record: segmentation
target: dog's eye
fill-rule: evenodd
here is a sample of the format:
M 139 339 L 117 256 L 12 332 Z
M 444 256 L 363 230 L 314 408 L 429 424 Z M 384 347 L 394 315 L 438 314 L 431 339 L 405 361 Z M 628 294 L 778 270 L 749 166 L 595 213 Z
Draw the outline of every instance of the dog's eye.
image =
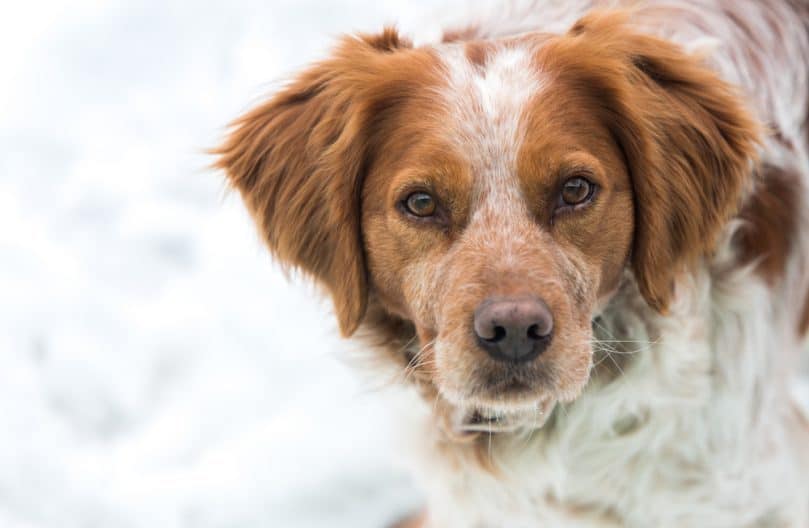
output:
M 430 194 L 423 192 L 414 192 L 407 197 L 404 203 L 407 212 L 418 217 L 427 217 L 433 215 L 436 210 L 436 203 L 434 198 Z
M 595 189 L 595 185 L 585 178 L 580 176 L 568 179 L 564 184 L 561 191 L 561 199 L 564 205 L 573 206 L 581 204 L 589 200 L 592 196 Z

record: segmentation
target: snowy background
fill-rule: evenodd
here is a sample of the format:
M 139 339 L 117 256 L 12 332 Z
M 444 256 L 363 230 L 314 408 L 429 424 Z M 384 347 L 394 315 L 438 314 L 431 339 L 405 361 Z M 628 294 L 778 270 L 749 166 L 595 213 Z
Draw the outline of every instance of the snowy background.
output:
M 227 193 L 220 175 L 205 168 L 211 160 L 202 153 L 221 139 L 225 124 L 306 63 L 322 57 L 338 34 L 418 19 L 429 6 L 427 0 L 239 0 L 233 1 L 83 0 L 76 2 L 15 2 L 4 7 L 0 22 L 0 528 L 348 527 L 380 528 L 419 503 L 419 497 L 396 462 L 384 399 L 340 360 L 344 350 L 329 308 L 306 283 L 289 284 L 270 262 L 236 195 Z

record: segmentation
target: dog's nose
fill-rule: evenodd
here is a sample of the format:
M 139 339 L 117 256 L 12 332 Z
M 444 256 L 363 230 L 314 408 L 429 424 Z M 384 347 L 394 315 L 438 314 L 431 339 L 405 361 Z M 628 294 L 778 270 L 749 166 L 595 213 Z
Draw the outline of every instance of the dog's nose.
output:
M 474 314 L 474 330 L 480 345 L 493 359 L 518 363 L 530 361 L 539 355 L 550 344 L 553 327 L 553 316 L 545 302 L 535 297 L 519 297 L 517 298 L 490 298 L 480 304 Z

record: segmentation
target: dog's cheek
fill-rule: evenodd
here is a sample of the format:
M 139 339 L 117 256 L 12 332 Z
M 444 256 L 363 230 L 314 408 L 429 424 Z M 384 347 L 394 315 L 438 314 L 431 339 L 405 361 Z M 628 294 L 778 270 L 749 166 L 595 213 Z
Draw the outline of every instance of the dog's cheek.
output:
M 458 295 L 444 295 L 440 304 L 440 314 L 438 324 L 439 331 L 437 342 L 441 344 L 436 356 L 436 365 L 443 375 L 446 386 L 455 387 L 455 392 L 464 393 L 470 390 L 470 383 L 474 383 L 475 369 L 487 360 L 473 339 L 472 322 L 472 308 Z M 462 287 L 451 288 L 453 292 L 465 289 L 472 289 L 476 286 L 471 282 Z
M 472 338 L 471 315 L 475 306 L 469 302 L 481 296 L 483 285 L 477 280 L 472 266 L 465 264 L 463 255 L 456 247 L 443 252 L 440 247 L 408 266 L 405 274 L 404 287 L 408 306 L 417 327 L 422 327 L 422 333 L 431 335 L 435 383 L 444 393 L 448 392 L 462 398 L 469 390 L 469 382 L 473 377 L 475 368 L 484 358 Z
M 397 232 L 392 228 L 388 212 L 384 206 L 384 189 L 378 190 L 366 188 L 366 192 L 374 192 L 364 202 L 363 218 L 362 223 L 364 249 L 371 287 L 373 292 L 387 311 L 404 319 L 411 320 L 405 294 L 406 278 L 406 269 L 410 252 L 403 248 Z
M 557 377 L 557 391 L 560 401 L 572 401 L 578 397 L 589 380 L 593 362 L 593 355 L 591 342 L 592 334 L 589 329 L 577 328 L 570 337 L 572 347 L 560 362 L 560 367 L 555 370 Z
M 404 269 L 402 282 L 403 296 L 411 319 L 417 325 L 428 329 L 438 337 L 438 333 L 442 330 L 440 324 L 442 308 L 446 302 L 448 293 L 446 283 L 442 278 L 445 274 L 443 259 L 440 254 L 427 255 L 416 261 L 411 263 Z
M 404 298 L 400 276 L 396 269 L 392 266 L 387 266 L 377 258 L 374 268 L 370 270 L 371 277 L 372 291 L 384 309 L 389 313 L 406 320 L 411 320 L 410 314 L 406 304 Z

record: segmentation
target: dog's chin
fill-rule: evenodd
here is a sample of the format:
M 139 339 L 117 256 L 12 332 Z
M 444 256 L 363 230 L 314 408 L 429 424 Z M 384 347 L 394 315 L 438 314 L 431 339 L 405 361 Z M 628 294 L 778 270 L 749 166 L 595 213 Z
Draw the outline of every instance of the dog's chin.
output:
M 469 404 L 456 406 L 453 418 L 453 427 L 457 433 L 474 433 L 478 432 L 493 433 L 512 433 L 535 430 L 544 426 L 551 414 L 557 402 L 557 398 L 549 397 L 545 399 L 539 399 L 531 403 L 525 402 L 518 405 L 490 404 Z

